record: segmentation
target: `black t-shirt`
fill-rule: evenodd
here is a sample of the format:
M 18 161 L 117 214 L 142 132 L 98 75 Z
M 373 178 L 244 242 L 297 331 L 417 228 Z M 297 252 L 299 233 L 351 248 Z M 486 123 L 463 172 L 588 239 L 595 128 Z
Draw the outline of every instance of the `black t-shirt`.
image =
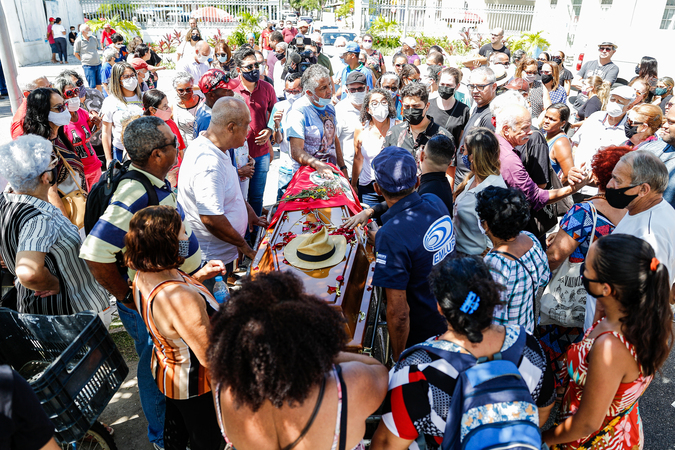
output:
M 416 158 L 419 151 L 423 150 L 429 139 L 437 134 L 442 134 L 449 137 L 453 136 L 447 130 L 435 122 L 433 117 L 426 115 L 430 122 L 425 131 L 418 134 L 417 139 L 413 139 L 413 135 L 408 122 L 404 121 L 390 128 L 385 138 L 383 147 L 396 146 L 403 148 L 411 152 Z
M 488 43 L 480 48 L 479 53 L 482 56 L 489 58 L 490 55 L 495 52 L 499 52 L 507 54 L 510 58 L 511 57 L 511 53 L 509 49 L 504 45 L 503 44 L 501 49 L 495 49 L 493 48 L 491 43 Z
M 42 408 L 40 403 L 34 392 L 26 380 L 8 366 L 0 366 L 0 450 L 38 450 L 45 446 L 54 434 L 54 427 Z
M 595 112 L 602 110 L 602 103 L 597 94 L 587 101 L 577 110 L 577 114 L 580 120 L 584 120 L 588 117 Z
M 157 55 L 153 50 L 150 50 L 151 57 L 150 58 L 147 62 L 149 65 L 155 66 L 159 65 L 162 61 L 162 58 Z
M 455 190 L 464 179 L 466 175 L 470 170 L 463 163 L 461 159 L 462 150 L 467 132 L 474 127 L 486 127 L 495 132 L 495 127 L 492 123 L 492 115 L 490 109 L 490 103 L 476 109 L 467 122 L 464 131 L 460 144 L 458 147 L 455 157 L 451 165 L 456 167 L 454 183 Z
M 434 118 L 434 122 L 441 125 L 452 134 L 456 148 L 460 141 L 460 137 L 470 117 L 469 107 L 463 103 L 457 100 L 451 109 L 447 110 L 440 108 L 437 102 L 442 101 L 440 98 L 435 98 L 430 101 L 430 106 L 428 110 L 428 115 Z
M 534 129 L 526 144 L 515 147 L 515 151 L 519 155 L 528 174 L 535 184 L 540 185 L 547 185 L 549 181 L 549 171 L 550 161 L 548 145 L 544 136 L 539 130 Z
M 451 217 L 453 216 L 453 201 L 452 188 L 446 176 L 445 172 L 429 172 L 421 175 L 420 181 L 420 185 L 417 192 L 421 195 L 426 193 L 435 195 L 442 200 L 448 209 Z

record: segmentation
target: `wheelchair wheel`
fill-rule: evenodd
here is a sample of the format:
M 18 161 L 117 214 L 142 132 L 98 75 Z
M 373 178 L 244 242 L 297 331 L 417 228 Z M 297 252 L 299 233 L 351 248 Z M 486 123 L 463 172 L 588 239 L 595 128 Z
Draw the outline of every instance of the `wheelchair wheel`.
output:
M 100 422 L 96 421 L 88 431 L 83 438 L 76 442 L 62 445 L 62 450 L 70 450 L 74 449 L 79 450 L 117 450 L 113 437 Z

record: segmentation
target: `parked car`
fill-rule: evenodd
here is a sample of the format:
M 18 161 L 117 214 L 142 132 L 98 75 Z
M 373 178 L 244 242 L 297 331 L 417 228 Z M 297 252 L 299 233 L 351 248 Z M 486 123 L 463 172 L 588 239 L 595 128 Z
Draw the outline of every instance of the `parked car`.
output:
M 304 21 L 310 24 L 313 22 L 313 18 L 310 16 L 301 16 L 298 18 L 300 21 Z
M 284 20 L 285 22 L 290 20 L 293 24 L 296 24 L 298 20 L 298 17 L 296 13 L 287 13 L 286 15 L 285 13 Z
M 333 45 L 336 39 L 340 36 L 344 37 L 348 42 L 353 40 L 357 37 L 356 33 L 336 30 L 334 31 L 325 31 L 322 28 L 322 34 L 323 46 L 322 51 L 326 56 L 331 57 L 336 55 L 335 49 Z

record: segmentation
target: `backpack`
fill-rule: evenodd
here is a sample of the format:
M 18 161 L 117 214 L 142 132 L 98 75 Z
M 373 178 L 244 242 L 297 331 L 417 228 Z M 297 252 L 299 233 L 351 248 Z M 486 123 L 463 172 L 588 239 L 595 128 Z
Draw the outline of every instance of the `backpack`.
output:
M 158 197 L 153 185 L 147 177 L 142 173 L 138 171 L 128 169 L 132 161 L 127 161 L 122 164 L 115 159 L 110 165 L 103 177 L 94 185 L 88 195 L 85 211 L 84 222 L 85 235 L 89 235 L 91 231 L 107 208 L 120 182 L 125 179 L 131 179 L 141 183 L 144 187 L 148 195 L 148 206 L 159 205 Z
M 469 354 L 456 353 L 438 348 L 427 342 L 416 345 L 408 349 L 401 355 L 400 360 L 417 350 L 423 349 L 450 362 L 459 373 L 450 404 L 441 450 L 496 450 L 500 449 L 517 450 L 540 450 L 542 441 L 538 423 L 538 409 L 517 366 L 522 357 L 527 335 L 525 329 L 521 326 L 519 336 L 515 344 L 503 352 L 497 352 L 489 362 L 487 357 L 476 358 Z

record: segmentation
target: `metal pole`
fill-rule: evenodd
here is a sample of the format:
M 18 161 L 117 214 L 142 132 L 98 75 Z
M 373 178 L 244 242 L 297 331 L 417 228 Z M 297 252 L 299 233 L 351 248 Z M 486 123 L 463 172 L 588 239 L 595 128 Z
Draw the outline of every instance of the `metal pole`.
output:
M 409 6 L 409 0 L 406 0 L 405 2 L 404 17 L 404 28 L 403 37 L 407 37 L 408 18 L 409 12 L 408 10 Z
M 12 45 L 8 31 L 4 9 L 1 1 L 0 4 L 0 61 L 1 61 L 12 110 L 13 114 L 18 109 L 22 96 L 21 92 L 17 83 L 18 72 L 13 52 Z

